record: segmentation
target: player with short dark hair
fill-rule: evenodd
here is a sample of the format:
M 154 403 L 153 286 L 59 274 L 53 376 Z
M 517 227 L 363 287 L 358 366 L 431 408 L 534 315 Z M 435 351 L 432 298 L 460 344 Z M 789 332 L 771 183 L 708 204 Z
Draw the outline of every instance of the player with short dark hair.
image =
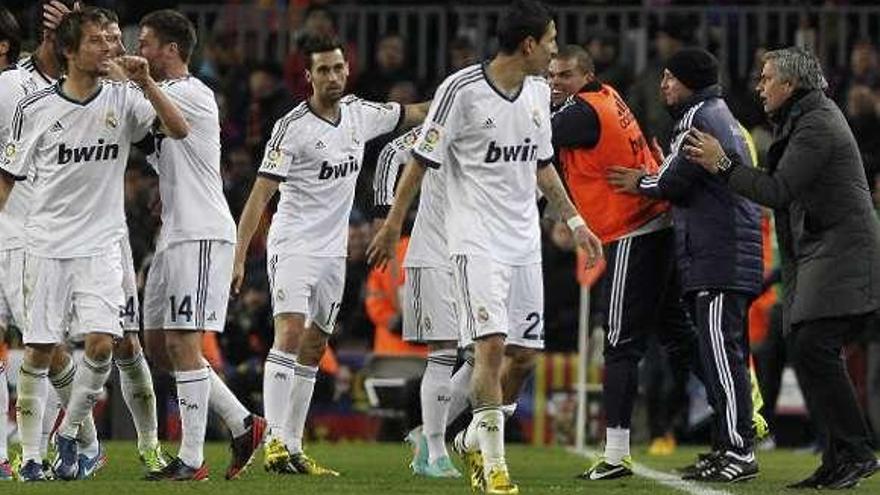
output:
M 307 73 L 314 94 L 276 122 L 258 174 L 239 223 L 232 288 L 237 292 L 243 281 L 246 252 L 267 204 L 276 191 L 280 191 L 280 201 L 269 232 L 267 254 L 275 327 L 274 344 L 267 357 L 264 372 L 264 405 L 270 431 L 265 453 L 265 468 L 270 471 L 285 474 L 338 475 L 335 471 L 320 466 L 303 452 L 302 438 L 320 359 L 334 330 L 344 287 L 348 219 L 351 211 L 357 178 L 361 169 L 365 142 L 402 127 L 411 127 L 424 119 L 428 104 L 405 105 L 371 102 L 344 93 L 349 70 L 341 45 L 334 38 L 318 38 L 305 41 Z
M 601 255 L 601 245 L 572 205 L 552 164 L 550 109 L 550 90 L 542 75 L 556 49 L 556 29 L 549 10 L 537 1 L 517 0 L 500 19 L 498 29 L 500 52 L 488 63 L 469 66 L 448 77 L 438 89 L 422 132 L 413 148 L 414 159 L 403 172 L 389 216 L 369 248 L 370 259 L 381 263 L 393 257 L 403 221 L 428 168 L 439 168 L 446 178 L 447 201 L 445 206 L 448 249 L 454 269 L 457 303 L 461 309 L 465 343 L 474 342 L 475 364 L 472 381 L 473 420 L 466 430 L 455 437 L 454 448 L 465 457 L 471 488 L 489 493 L 519 493 L 518 486 L 511 481 L 505 460 L 502 367 L 506 344 L 532 351 L 543 347 L 543 298 L 540 241 L 536 189 L 540 189 L 573 230 L 577 244 L 586 249 L 592 265 Z
M 23 478 L 42 480 L 41 455 L 33 439 L 39 431 L 47 387 L 46 378 L 53 349 L 66 340 L 65 327 L 85 337 L 85 356 L 72 381 L 71 396 L 55 442 L 59 455 L 53 471 L 62 479 L 80 478 L 95 465 L 79 452 L 75 437 L 89 414 L 109 374 L 114 338 L 122 336 L 118 312 L 123 304 L 123 261 L 119 244 L 125 233 L 123 201 L 123 176 L 131 141 L 141 140 L 159 119 L 169 135 L 179 139 L 189 133 L 186 121 L 149 75 L 146 61 L 138 57 L 123 57 L 117 61 L 135 84 L 104 82 L 111 65 L 111 45 L 106 34 L 107 16 L 95 9 L 88 8 L 66 15 L 57 28 L 56 53 L 63 56 L 67 74 L 64 79 L 19 101 L 12 121 L 10 138 L 0 165 L 5 172 L 0 181 L 0 205 L 4 205 L 15 182 L 33 175 L 42 179 L 34 184 L 33 199 L 25 227 L 27 248 L 24 274 L 25 320 L 24 339 L 26 350 L 20 376 L 18 418 L 23 439 Z
M 152 360 L 160 368 L 175 372 L 178 399 L 192 407 L 181 407 L 182 441 L 178 456 L 163 469 L 150 475 L 153 480 L 198 480 L 207 477 L 203 451 L 209 407 L 220 415 L 232 435 L 232 459 L 226 471 L 226 479 L 239 478 L 264 438 L 265 420 L 247 410 L 205 360 L 201 347 L 204 331 L 222 332 L 225 325 L 235 239 L 235 225 L 224 196 L 220 167 L 220 132 L 219 111 L 213 91 L 190 73 L 187 62 L 191 57 L 196 37 L 192 22 L 177 11 L 159 10 L 145 16 L 140 23 L 139 52 L 149 63 L 150 72 L 168 96 L 181 110 L 193 131 L 183 140 L 170 140 L 159 130 L 152 135 L 153 152 L 147 158 L 159 174 L 159 187 L 162 204 L 162 226 L 144 291 L 144 317 L 145 337 Z

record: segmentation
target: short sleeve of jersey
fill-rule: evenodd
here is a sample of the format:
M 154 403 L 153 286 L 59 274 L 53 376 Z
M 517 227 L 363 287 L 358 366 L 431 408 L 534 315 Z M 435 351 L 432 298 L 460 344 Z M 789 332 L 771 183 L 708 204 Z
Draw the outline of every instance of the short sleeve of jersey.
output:
M 126 100 L 128 108 L 129 121 L 131 125 L 132 137 L 131 142 L 137 142 L 143 140 L 153 127 L 156 121 L 157 117 L 156 111 L 144 94 L 135 84 L 128 84 L 126 87 L 127 91 Z
M 374 138 L 391 132 L 398 128 L 404 117 L 404 110 L 403 106 L 396 102 L 380 103 L 359 99 L 355 101 L 358 109 L 361 114 L 362 123 L 364 124 L 365 135 L 365 139 L 369 140 Z
M 539 167 L 552 163 L 554 153 L 552 141 L 552 124 L 550 116 L 550 107 L 551 103 L 550 94 L 550 88 L 544 79 L 535 77 L 532 82 L 535 84 L 539 100 L 539 110 L 536 118 L 540 119 L 537 154 Z
M 453 75 L 446 79 L 438 88 L 432 102 L 421 133 L 412 148 L 414 157 L 427 166 L 437 168 L 446 161 L 448 148 L 454 137 L 453 131 L 459 127 L 458 121 L 460 118 L 462 102 L 462 92 L 458 90 L 458 79 Z
M 282 181 L 286 180 L 294 155 L 287 136 L 290 120 L 285 116 L 278 120 L 275 124 L 269 140 L 266 146 L 259 170 L 258 175 L 272 179 Z
M 386 145 L 381 151 L 377 160 L 376 171 L 374 175 L 374 200 L 375 206 L 389 206 L 393 203 L 395 185 L 399 170 L 410 158 L 410 151 L 420 132 L 420 127 L 415 127 Z
M 11 129 L 10 128 L 12 119 L 17 103 L 17 98 L 13 96 L 16 92 L 14 87 L 15 81 L 9 72 L 0 73 L 0 92 L 3 96 L 0 100 L 0 145 L 4 145 L 9 141 Z
M 9 124 L 9 132 L 3 145 L 2 158 L 0 162 L 0 167 L 6 173 L 18 180 L 24 180 L 28 174 L 28 165 L 30 161 L 30 156 L 34 153 L 40 134 L 36 129 L 35 121 L 39 118 L 34 112 L 26 112 L 23 104 L 30 102 L 29 97 L 19 101 L 15 108 L 12 118 Z

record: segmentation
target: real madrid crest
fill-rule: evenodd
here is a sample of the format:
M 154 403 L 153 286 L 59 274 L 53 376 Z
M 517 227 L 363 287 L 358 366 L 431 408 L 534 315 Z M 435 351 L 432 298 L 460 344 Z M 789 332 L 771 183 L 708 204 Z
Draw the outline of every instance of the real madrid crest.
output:
M 490 317 L 489 314 L 488 310 L 484 307 L 480 306 L 482 307 L 478 308 L 477 315 L 478 320 L 480 323 L 484 323 L 488 322 Z
M 116 129 L 118 126 L 118 120 L 114 112 L 111 111 L 106 114 L 105 120 L 105 125 L 110 129 Z
M 540 111 L 538 109 L 534 109 L 532 112 L 532 120 L 536 127 L 539 128 L 542 126 L 541 121 L 542 120 Z

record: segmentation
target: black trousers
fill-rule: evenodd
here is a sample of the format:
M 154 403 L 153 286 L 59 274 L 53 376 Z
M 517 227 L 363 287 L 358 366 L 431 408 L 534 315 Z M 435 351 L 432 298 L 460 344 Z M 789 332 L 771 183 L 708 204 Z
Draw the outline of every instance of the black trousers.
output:
M 701 377 L 706 388 L 709 402 L 714 411 L 714 449 L 733 452 L 743 455 L 750 454 L 754 449 L 755 438 L 752 416 L 751 384 L 748 366 L 748 340 L 747 336 L 749 296 L 731 291 L 706 290 L 689 293 L 687 297 L 698 338 L 700 359 L 703 373 Z
M 823 446 L 823 464 L 833 467 L 842 462 L 856 462 L 874 459 L 870 446 L 869 433 L 842 356 L 842 349 L 845 344 L 858 336 L 864 331 L 869 320 L 868 315 L 842 317 L 812 320 L 794 325 L 791 338 L 794 364 L 800 386 L 803 390 L 809 412 L 819 431 L 820 436 L 826 439 Z
M 675 267 L 673 229 L 667 229 L 613 242 L 608 245 L 608 264 L 603 283 L 603 302 L 607 303 L 608 329 L 605 338 L 605 373 L 603 399 L 607 426 L 613 428 L 629 428 L 638 386 L 638 365 L 646 351 L 649 336 L 655 335 L 668 354 L 672 371 L 686 377 L 696 361 L 696 336 L 683 304 Z M 678 376 L 677 381 L 684 382 L 684 378 Z

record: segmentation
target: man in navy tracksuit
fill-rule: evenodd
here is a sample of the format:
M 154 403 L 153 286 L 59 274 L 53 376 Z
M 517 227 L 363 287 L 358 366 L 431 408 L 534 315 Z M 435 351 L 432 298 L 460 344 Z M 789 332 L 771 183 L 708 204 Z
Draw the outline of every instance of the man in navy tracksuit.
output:
M 694 480 L 729 482 L 757 477 L 758 468 L 754 455 L 754 434 L 748 365 L 747 315 L 750 301 L 758 294 L 762 281 L 762 260 L 760 214 L 758 207 L 729 189 L 723 180 L 686 159 L 680 151 L 686 136 L 695 127 L 718 137 L 725 150 L 735 150 L 742 162 L 753 165 L 746 139 L 723 99 L 718 84 L 718 62 L 710 53 L 700 49 L 685 48 L 668 59 L 660 89 L 676 121 L 670 151 L 657 175 L 650 175 L 630 169 L 614 169 L 608 180 L 622 190 L 671 201 L 673 208 L 673 219 L 676 236 L 676 250 L 684 297 L 698 332 L 700 353 L 709 400 L 715 412 L 715 436 L 712 454 L 703 457 L 686 477 Z

